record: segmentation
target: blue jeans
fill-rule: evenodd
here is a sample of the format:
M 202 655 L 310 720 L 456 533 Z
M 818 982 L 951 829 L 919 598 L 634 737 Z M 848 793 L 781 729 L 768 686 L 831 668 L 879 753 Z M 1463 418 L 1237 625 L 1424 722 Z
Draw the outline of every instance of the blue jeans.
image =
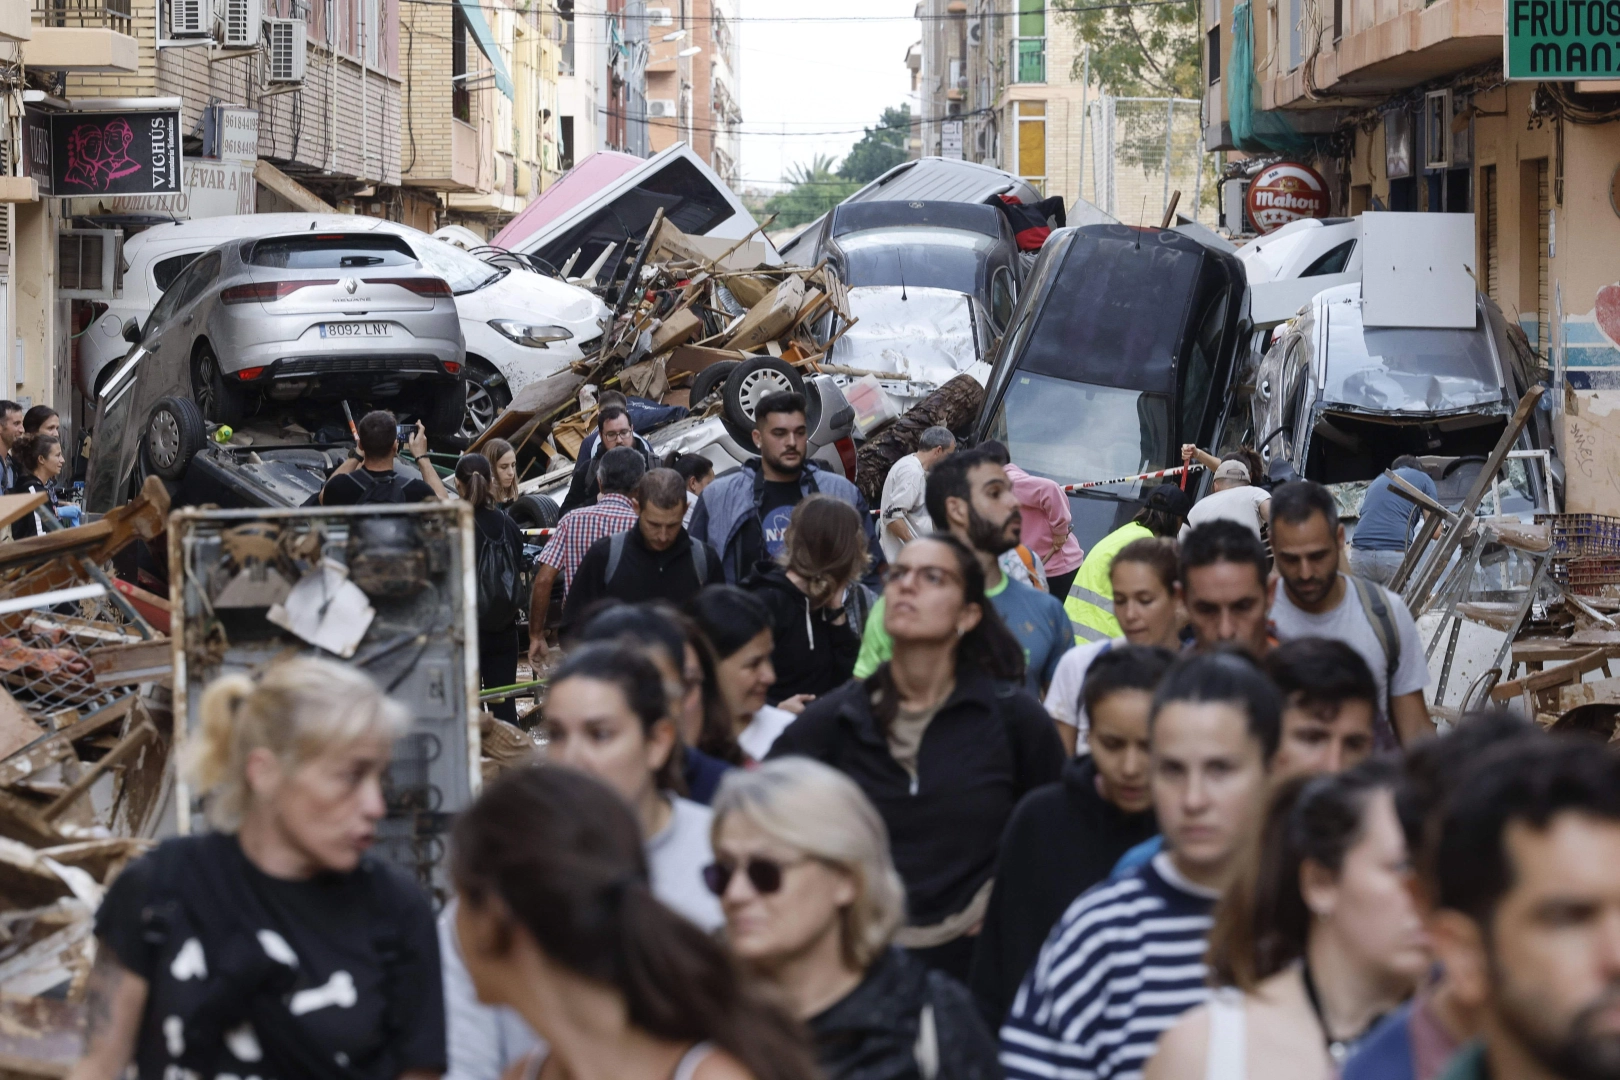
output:
M 1379 584 L 1387 586 L 1405 558 L 1405 552 L 1400 550 L 1371 550 L 1352 547 L 1350 553 L 1351 568 L 1356 575 Z

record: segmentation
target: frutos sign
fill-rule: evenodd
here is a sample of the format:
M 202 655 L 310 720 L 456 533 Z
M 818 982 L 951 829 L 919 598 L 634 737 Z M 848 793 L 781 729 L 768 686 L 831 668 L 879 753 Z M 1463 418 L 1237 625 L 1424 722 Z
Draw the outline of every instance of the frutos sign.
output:
M 1247 194 L 1248 215 L 1260 233 L 1269 233 L 1292 221 L 1304 218 L 1323 218 L 1329 214 L 1330 202 L 1326 183 L 1317 171 L 1306 165 L 1292 162 L 1278 162 L 1266 168 L 1253 178 Z
M 1508 79 L 1551 81 L 1613 77 L 1620 69 L 1620 0 L 1504 0 L 1504 68 Z

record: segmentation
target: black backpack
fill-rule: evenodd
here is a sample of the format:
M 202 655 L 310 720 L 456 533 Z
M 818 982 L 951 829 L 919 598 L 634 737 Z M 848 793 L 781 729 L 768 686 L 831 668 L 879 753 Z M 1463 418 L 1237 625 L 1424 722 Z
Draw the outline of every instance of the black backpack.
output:
M 386 480 L 379 478 L 362 467 L 349 473 L 363 489 L 358 505 L 385 504 L 401 504 L 406 502 L 405 490 L 412 478 L 391 472 Z
M 504 630 L 515 622 L 521 610 L 522 596 L 522 575 L 512 545 L 508 540 L 504 521 L 493 539 L 489 538 L 475 520 L 477 536 L 477 603 L 480 630 Z

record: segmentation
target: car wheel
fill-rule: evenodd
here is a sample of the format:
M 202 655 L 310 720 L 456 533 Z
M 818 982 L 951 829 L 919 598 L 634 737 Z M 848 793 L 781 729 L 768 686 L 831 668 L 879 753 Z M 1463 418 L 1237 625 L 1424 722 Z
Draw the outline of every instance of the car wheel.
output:
M 465 381 L 466 397 L 464 413 L 460 434 L 470 441 L 480 435 L 511 402 L 512 395 L 505 377 L 498 372 L 481 364 L 468 363 Z
M 751 445 L 756 408 L 769 395 L 788 391 L 805 394 L 805 384 L 800 374 L 792 366 L 777 358 L 764 356 L 740 362 L 725 378 L 722 417 L 729 433 L 744 446 Z
M 199 347 L 193 362 L 193 397 L 204 419 L 218 424 L 234 426 L 241 424 L 245 413 L 245 392 L 225 376 L 211 347 L 204 343 Z
M 160 399 L 154 406 L 147 420 L 145 444 L 146 456 L 153 472 L 165 480 L 177 481 L 183 477 L 193 457 L 206 443 L 206 423 L 197 404 L 187 399 L 173 396 Z
M 549 496 L 538 493 L 531 493 L 519 497 L 508 509 L 508 514 L 520 528 L 552 528 L 556 526 L 561 516 L 559 505 Z
M 436 380 L 426 388 L 426 396 L 421 403 L 421 418 L 430 439 L 438 439 L 459 436 L 465 419 L 467 390 L 470 384 L 467 380 L 457 379 L 447 387 Z
M 689 406 L 695 408 L 717 388 L 721 386 L 732 371 L 739 365 L 739 361 L 717 361 L 697 373 L 694 377 L 689 396 Z

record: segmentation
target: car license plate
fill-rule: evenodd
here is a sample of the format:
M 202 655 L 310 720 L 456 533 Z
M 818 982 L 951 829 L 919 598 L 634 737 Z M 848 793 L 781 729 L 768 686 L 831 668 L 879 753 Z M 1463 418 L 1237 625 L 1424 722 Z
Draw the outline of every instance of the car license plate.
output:
M 342 323 L 320 323 L 320 337 L 325 338 L 375 338 L 392 336 L 393 324 L 386 322 L 346 322 Z

